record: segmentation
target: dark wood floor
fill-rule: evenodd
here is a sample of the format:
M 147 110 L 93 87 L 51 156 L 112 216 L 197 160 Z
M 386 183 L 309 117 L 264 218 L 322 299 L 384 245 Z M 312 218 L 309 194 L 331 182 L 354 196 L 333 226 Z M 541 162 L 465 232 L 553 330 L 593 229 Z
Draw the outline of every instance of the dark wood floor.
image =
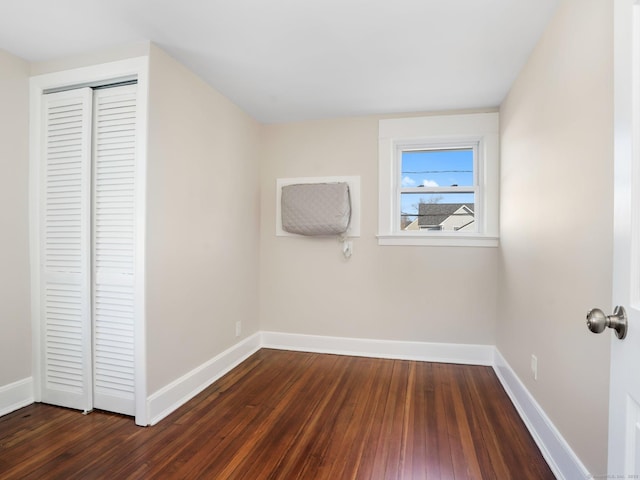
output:
M 85 416 L 77 412 L 41 404 L 33 405 L 0 418 L 0 479 L 174 479 L 381 479 L 550 479 L 554 477 L 490 367 L 482 367 L 262 350 L 154 427 L 136 427 L 131 418 L 97 411 Z

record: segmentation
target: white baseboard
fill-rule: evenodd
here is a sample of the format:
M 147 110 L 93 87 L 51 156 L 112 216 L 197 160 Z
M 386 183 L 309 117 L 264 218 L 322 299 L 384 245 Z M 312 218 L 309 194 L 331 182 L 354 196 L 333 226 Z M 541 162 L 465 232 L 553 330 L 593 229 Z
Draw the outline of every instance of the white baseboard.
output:
M 149 396 L 147 400 L 147 409 L 150 425 L 154 425 L 191 399 L 246 359 L 260 349 L 260 334 L 256 333 L 225 351 Z
M 294 334 L 275 332 L 258 332 L 158 391 L 148 398 L 148 409 L 151 426 L 156 424 L 261 348 L 381 358 L 492 366 L 504 388 L 553 472 L 558 479 L 589 478 L 589 472 L 576 455 L 495 346 L 377 340 Z M 3 405 L 3 389 L 0 387 L 0 409 Z
M 589 472 L 548 417 L 498 350 L 496 349 L 495 354 L 494 369 L 501 383 L 528 429 L 554 474 L 559 479 L 579 479 L 591 478 Z
M 487 345 L 466 345 L 392 341 L 330 337 L 269 332 L 259 332 L 225 351 L 149 396 L 147 400 L 147 410 L 150 425 L 154 425 L 174 411 L 261 348 L 267 348 L 383 358 L 391 358 L 464 364 L 492 365 L 495 347 Z
M 453 344 L 382 340 L 351 338 L 308 335 L 273 332 L 262 332 L 262 347 L 275 349 L 358 356 L 448 363 L 482 365 L 493 366 L 495 347 L 491 345 Z
M 0 417 L 31 404 L 34 403 L 34 397 L 33 378 L 29 377 L 4 386 L 0 386 Z
M 492 366 L 504 388 L 557 479 L 589 478 L 588 471 L 500 353 L 494 345 L 472 345 L 359 339 L 292 334 L 275 332 L 262 332 L 262 347 L 267 348 L 335 354 L 449 363 Z

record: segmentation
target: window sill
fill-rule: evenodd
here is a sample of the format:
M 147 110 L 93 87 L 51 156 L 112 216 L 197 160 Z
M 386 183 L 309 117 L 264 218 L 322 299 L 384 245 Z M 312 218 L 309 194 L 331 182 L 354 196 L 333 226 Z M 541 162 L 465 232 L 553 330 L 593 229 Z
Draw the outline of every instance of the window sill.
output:
M 463 236 L 459 235 L 439 235 L 431 234 L 427 235 L 423 234 L 387 234 L 385 235 L 377 235 L 379 246 L 436 246 L 459 247 L 487 247 L 494 248 L 499 246 L 499 237 L 478 235 L 473 236 L 467 235 Z

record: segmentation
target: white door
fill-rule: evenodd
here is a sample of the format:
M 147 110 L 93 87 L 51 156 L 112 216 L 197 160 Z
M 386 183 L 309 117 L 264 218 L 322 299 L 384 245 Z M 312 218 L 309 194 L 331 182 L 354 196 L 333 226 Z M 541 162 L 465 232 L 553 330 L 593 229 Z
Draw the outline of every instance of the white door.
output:
M 135 413 L 134 332 L 135 322 L 134 296 L 136 191 L 135 186 L 136 163 L 137 93 L 137 84 L 96 90 L 94 94 L 93 123 L 93 229 L 92 233 L 93 273 L 93 398 L 94 408 L 131 415 Z
M 610 397 L 608 474 L 621 478 L 640 473 L 640 2 L 636 0 L 616 0 L 614 4 L 614 97 L 615 186 L 613 303 L 626 309 L 629 329 L 625 340 L 620 340 L 612 334 Z
M 43 103 L 43 152 L 41 180 L 40 229 L 42 236 L 40 242 L 41 354 L 42 399 L 47 403 L 88 411 L 92 409 L 91 365 L 90 250 L 91 131 L 91 114 L 92 92 L 89 87 L 45 96 Z
M 94 91 L 86 88 L 44 95 L 43 155 L 40 215 L 41 301 L 41 398 L 42 402 L 88 411 L 96 408 L 131 415 L 135 414 L 135 376 L 134 345 L 135 303 L 136 181 L 137 85 L 128 85 Z

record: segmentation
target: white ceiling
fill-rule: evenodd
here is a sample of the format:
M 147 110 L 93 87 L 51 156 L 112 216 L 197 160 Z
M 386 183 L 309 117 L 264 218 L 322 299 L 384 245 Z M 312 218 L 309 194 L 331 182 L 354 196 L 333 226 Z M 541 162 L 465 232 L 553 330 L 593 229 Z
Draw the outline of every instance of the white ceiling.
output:
M 144 40 L 152 41 L 203 77 L 206 81 L 260 121 L 272 123 L 354 115 L 494 107 L 500 104 L 547 24 L 559 0 L 100 0 L 0 0 L 0 48 L 32 62 L 53 60 Z

